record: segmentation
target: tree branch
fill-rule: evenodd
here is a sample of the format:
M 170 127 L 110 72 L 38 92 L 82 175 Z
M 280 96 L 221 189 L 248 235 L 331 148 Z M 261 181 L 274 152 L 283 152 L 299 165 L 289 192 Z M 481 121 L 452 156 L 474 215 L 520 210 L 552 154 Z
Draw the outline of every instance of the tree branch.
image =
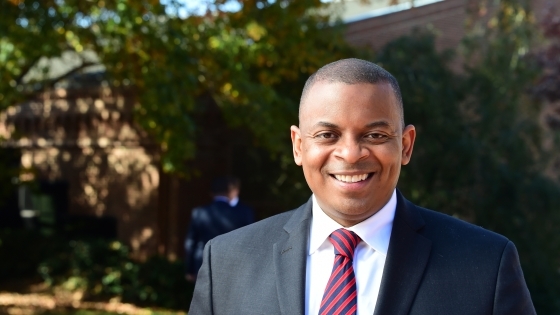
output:
M 33 61 L 23 68 L 21 73 L 16 79 L 17 86 L 21 84 L 23 79 L 27 73 L 31 70 L 36 63 L 40 60 L 41 56 L 37 56 Z
M 44 85 L 42 89 L 43 90 L 47 88 L 52 88 L 57 83 L 71 76 L 77 72 L 81 70 L 90 66 L 97 65 L 99 64 L 95 62 L 84 62 L 79 66 L 58 77 L 48 80 L 47 84 Z

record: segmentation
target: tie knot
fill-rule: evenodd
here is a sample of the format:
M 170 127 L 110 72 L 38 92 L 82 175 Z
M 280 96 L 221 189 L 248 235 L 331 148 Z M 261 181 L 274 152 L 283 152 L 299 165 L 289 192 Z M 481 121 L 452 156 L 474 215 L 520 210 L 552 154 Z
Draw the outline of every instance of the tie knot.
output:
M 358 244 L 361 240 L 359 236 L 353 232 L 342 228 L 333 232 L 329 237 L 330 242 L 334 245 L 335 251 L 335 255 L 341 255 L 353 259 L 355 249 Z

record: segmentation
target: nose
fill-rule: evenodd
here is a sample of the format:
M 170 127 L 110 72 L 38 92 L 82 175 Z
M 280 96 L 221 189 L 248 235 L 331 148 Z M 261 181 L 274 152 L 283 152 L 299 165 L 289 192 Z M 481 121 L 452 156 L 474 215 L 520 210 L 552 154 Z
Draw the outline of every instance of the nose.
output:
M 340 159 L 344 160 L 347 164 L 353 164 L 367 157 L 369 153 L 366 147 L 365 147 L 357 140 L 349 137 L 338 142 L 338 146 L 335 151 L 335 156 Z

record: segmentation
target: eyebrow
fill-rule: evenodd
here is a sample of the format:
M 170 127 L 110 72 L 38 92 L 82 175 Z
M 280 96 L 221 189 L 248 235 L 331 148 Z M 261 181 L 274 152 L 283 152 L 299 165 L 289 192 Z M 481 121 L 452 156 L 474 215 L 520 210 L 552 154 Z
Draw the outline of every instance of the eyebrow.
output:
M 366 125 L 366 127 L 370 128 L 381 127 L 393 127 L 391 126 L 393 125 L 386 121 L 375 121 L 377 122 L 373 122 Z
M 337 128 L 339 127 L 335 124 L 327 122 L 321 121 L 320 121 L 313 126 L 314 127 L 320 127 L 333 128 Z
M 392 126 L 389 122 L 385 121 L 377 121 L 368 124 L 364 127 L 368 128 L 385 127 L 392 127 Z M 338 125 L 332 123 L 321 121 L 317 122 L 313 127 L 318 127 L 335 128 L 339 128 Z

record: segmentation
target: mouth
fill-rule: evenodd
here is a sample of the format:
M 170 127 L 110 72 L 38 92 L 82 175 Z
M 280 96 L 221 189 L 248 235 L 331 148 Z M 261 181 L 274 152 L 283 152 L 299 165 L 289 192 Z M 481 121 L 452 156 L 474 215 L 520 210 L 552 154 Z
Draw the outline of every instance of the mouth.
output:
M 365 174 L 347 175 L 330 174 L 330 176 L 341 182 L 346 183 L 355 183 L 364 181 L 371 177 L 374 173 L 363 173 Z

